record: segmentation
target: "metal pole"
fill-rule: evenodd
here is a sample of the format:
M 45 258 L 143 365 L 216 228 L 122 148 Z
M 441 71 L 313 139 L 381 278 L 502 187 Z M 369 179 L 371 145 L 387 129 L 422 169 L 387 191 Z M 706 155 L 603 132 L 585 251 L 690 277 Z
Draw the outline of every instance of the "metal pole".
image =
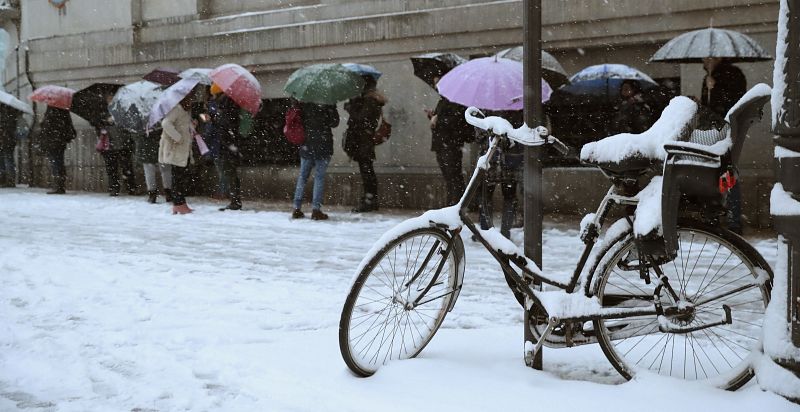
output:
M 526 124 L 531 127 L 542 125 L 543 121 L 541 99 L 541 0 L 524 0 L 523 32 L 524 36 L 523 43 L 524 101 L 524 119 Z M 523 181 L 524 195 L 524 251 L 526 256 L 534 261 L 538 266 L 542 267 L 542 173 L 541 148 L 526 147 L 525 154 L 524 177 Z M 529 311 L 525 309 L 524 318 L 526 347 L 531 347 L 535 344 L 533 335 L 528 327 L 529 321 Z M 542 370 L 542 360 L 541 351 L 538 351 L 530 366 L 536 369 Z
M 772 191 L 771 212 L 776 230 L 779 236 L 779 250 L 770 306 L 763 328 L 771 333 L 764 333 L 764 351 L 775 363 L 784 369 L 787 373 L 762 367 L 757 368 L 756 373 L 762 386 L 796 403 L 800 403 L 800 390 L 786 390 L 790 387 L 800 388 L 800 331 L 800 213 L 796 213 L 800 206 L 800 33 L 800 2 L 793 0 L 781 0 L 774 76 L 773 83 L 775 87 L 772 98 L 772 124 L 776 147 L 776 184 Z M 784 382 L 794 379 L 794 385 L 775 385 L 776 381 Z M 794 351 L 785 349 L 794 346 Z

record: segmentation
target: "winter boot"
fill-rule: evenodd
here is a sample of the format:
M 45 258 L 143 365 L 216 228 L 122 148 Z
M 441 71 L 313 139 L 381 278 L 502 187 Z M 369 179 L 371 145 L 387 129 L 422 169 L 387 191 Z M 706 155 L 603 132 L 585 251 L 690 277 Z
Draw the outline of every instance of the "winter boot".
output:
M 242 203 L 240 198 L 236 196 L 232 196 L 231 199 L 230 204 L 223 208 L 218 209 L 221 211 L 230 210 L 241 210 L 242 208 Z
M 354 213 L 361 213 L 377 211 L 378 210 L 377 197 L 373 194 L 367 193 L 362 199 L 359 205 L 351 210 Z
M 311 219 L 314 220 L 326 220 L 330 217 L 328 215 L 324 213 L 319 209 L 313 209 L 312 212 Z
M 170 189 L 166 189 L 166 187 L 163 191 L 164 193 L 166 203 L 167 202 L 171 202 L 173 201 L 173 197 L 172 190 Z
M 47 192 L 47 194 L 66 194 L 65 189 L 66 177 L 60 176 L 55 176 L 53 179 L 53 188 L 52 190 Z
M 157 203 L 157 199 L 158 193 L 157 191 L 148 191 L 148 193 L 147 202 L 153 204 Z
M 292 219 L 297 219 L 304 218 L 305 216 L 303 212 L 299 209 L 294 209 L 291 216 Z

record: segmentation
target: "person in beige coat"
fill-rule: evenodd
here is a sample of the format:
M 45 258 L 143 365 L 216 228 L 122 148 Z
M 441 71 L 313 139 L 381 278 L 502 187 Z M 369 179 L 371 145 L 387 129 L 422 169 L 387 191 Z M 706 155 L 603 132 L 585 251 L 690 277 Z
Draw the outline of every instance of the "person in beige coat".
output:
M 162 128 L 158 157 L 159 163 L 173 165 L 173 214 L 185 214 L 193 212 L 186 204 L 185 193 L 187 182 L 186 168 L 191 160 L 192 134 L 193 124 L 189 113 L 190 101 L 188 98 L 183 100 L 170 111 L 161 122 Z

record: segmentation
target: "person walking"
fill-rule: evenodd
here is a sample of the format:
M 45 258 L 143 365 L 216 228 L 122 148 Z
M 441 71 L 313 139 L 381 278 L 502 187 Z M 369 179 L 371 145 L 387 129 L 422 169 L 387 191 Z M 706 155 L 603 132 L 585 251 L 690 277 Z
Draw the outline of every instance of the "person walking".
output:
M 162 121 L 162 131 L 159 148 L 158 157 L 158 163 L 172 165 L 173 187 L 172 214 L 187 214 L 193 211 L 186 203 L 185 195 L 188 184 L 186 169 L 191 160 L 192 136 L 192 120 L 189 112 L 192 97 L 186 97 L 167 114 Z
M 39 148 L 46 156 L 51 169 L 52 181 L 52 190 L 47 192 L 47 194 L 65 194 L 66 181 L 67 177 L 66 171 L 64 154 L 68 143 L 75 139 L 77 135 L 72 122 L 70 111 L 51 106 L 48 106 L 44 114 L 39 133 Z
M 733 107 L 746 92 L 747 88 L 746 78 L 740 69 L 733 65 L 729 59 L 714 57 L 703 58 L 703 66 L 706 72 L 701 89 L 700 103 L 710 118 L 709 123 L 716 128 L 721 128 L 724 123 L 724 119 L 729 110 Z M 738 171 L 734 170 L 737 183 L 729 191 L 726 198 L 726 204 L 728 208 L 728 228 L 737 233 L 742 234 L 741 211 L 741 182 L 738 177 Z
M 387 102 L 386 97 L 377 90 L 377 80 L 372 76 L 364 75 L 365 86 L 361 95 L 351 99 L 343 107 L 349 114 L 346 131 L 344 137 L 344 150 L 350 159 L 358 162 L 360 172 L 363 184 L 363 194 L 358 205 L 351 211 L 355 213 L 378 211 L 378 181 L 374 170 L 375 150 L 374 135 L 382 115 L 382 108 Z
M 302 102 L 298 103 L 300 108 L 303 128 L 305 132 L 305 143 L 299 148 L 300 158 L 300 170 L 294 194 L 292 218 L 301 218 L 306 217 L 301 209 L 305 186 L 313 168 L 315 171 L 312 200 L 312 209 L 311 220 L 325 220 L 330 217 L 321 210 L 324 193 L 326 171 L 333 153 L 333 141 L 332 128 L 338 126 L 340 120 L 336 106 Z
M 14 152 L 17 140 L 16 132 L 18 119 L 22 112 L 8 105 L 0 104 L 0 187 L 16 187 L 16 170 Z
M 173 178 L 171 165 L 158 163 L 158 158 L 160 137 L 163 130 L 159 127 L 146 134 L 134 134 L 133 138 L 135 142 L 135 153 L 137 162 L 141 164 L 144 170 L 145 182 L 147 190 L 147 202 L 153 204 L 157 203 L 158 194 L 157 177 L 157 172 L 160 171 L 161 179 L 165 200 L 167 202 L 172 202 L 172 186 Z M 123 133 L 133 133 L 124 130 Z
M 436 159 L 445 181 L 446 193 L 446 201 L 448 205 L 456 204 L 460 199 L 465 189 L 464 177 L 462 167 L 463 147 L 466 142 L 474 140 L 474 128 L 466 122 L 464 115 L 465 108 L 442 97 L 433 111 L 427 111 L 432 132 L 432 142 L 431 149 L 436 155 Z
M 230 203 L 219 211 L 232 210 L 241 210 L 242 206 L 240 179 L 238 173 L 238 168 L 241 162 L 242 155 L 239 149 L 241 147 L 240 122 L 239 118 L 240 106 L 229 97 L 217 91 L 217 114 L 212 119 L 219 135 L 220 153 L 223 177 L 230 199 Z M 212 88 L 212 93 L 219 88 L 214 84 Z

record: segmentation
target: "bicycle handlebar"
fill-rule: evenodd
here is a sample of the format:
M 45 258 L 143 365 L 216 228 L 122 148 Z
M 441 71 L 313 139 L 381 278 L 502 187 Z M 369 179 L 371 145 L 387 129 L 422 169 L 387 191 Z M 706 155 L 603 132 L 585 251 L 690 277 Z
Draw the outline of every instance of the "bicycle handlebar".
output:
M 527 146 L 535 146 L 550 145 L 563 155 L 565 155 L 569 152 L 569 148 L 562 142 L 550 134 L 548 129 L 542 126 L 531 128 L 525 125 L 515 129 L 507 120 L 497 116 L 481 117 L 475 117 L 476 114 L 484 115 L 479 109 L 470 106 L 465 112 L 465 118 L 469 124 L 492 133 L 501 137 L 505 137 L 517 143 Z

